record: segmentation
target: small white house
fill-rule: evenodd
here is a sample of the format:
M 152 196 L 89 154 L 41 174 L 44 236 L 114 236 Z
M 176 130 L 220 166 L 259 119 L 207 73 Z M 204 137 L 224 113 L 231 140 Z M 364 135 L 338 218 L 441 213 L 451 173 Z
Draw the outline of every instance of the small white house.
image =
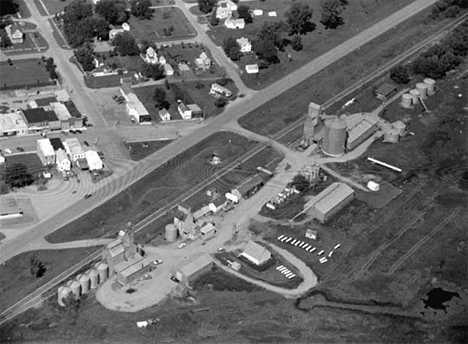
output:
M 113 29 L 109 31 L 109 39 L 112 40 L 115 38 L 117 34 L 124 32 L 124 30 L 122 29 Z
M 245 66 L 245 71 L 246 69 L 247 74 L 257 74 L 259 73 L 259 69 L 258 64 L 250 64 Z
M 211 223 L 207 223 L 207 224 L 203 226 L 200 230 L 200 235 L 203 240 L 206 240 L 215 236 L 216 232 L 215 226 Z
M 243 37 L 236 40 L 240 47 L 240 51 L 243 53 L 246 53 L 251 52 L 252 48 L 252 45 L 248 38 Z
M 263 10 L 259 9 L 254 9 L 252 12 L 254 16 L 262 16 L 263 14 Z
M 214 213 L 216 213 L 220 211 L 226 205 L 227 201 L 226 197 L 225 196 L 221 196 L 212 201 L 208 206 L 210 210 Z
M 174 73 L 174 71 L 171 65 L 167 63 L 165 63 L 164 66 L 164 75 L 169 76 L 173 75 Z
M 224 23 L 225 27 L 229 29 L 244 29 L 245 27 L 245 20 L 241 18 L 242 19 L 239 19 L 227 18 Z
M 275 11 L 270 11 L 269 13 L 268 11 L 268 16 L 271 17 L 277 17 L 277 12 Z
M 159 115 L 161 119 L 161 121 L 166 122 L 164 121 L 169 121 L 171 120 L 171 116 L 169 112 L 165 109 L 163 107 L 163 109 L 159 111 Z
M 150 64 L 155 64 L 159 63 L 157 54 L 153 48 L 152 47 L 148 47 L 147 51 L 146 49 L 146 54 L 144 58 L 145 62 L 149 63 Z
M 216 10 L 216 17 L 219 19 L 223 19 L 230 18 L 232 15 L 233 11 L 237 11 L 238 6 L 232 1 L 229 0 L 225 1 L 220 1 Z
M 182 119 L 186 120 L 191 119 L 192 115 L 192 111 L 183 103 L 180 103 L 178 106 L 178 111 L 182 118 Z
M 307 229 L 305 235 L 305 237 L 313 240 L 318 240 L 318 231 L 316 230 L 311 229 Z
M 63 149 L 58 149 L 56 152 L 56 166 L 58 171 L 70 171 L 71 167 L 71 163 L 66 153 Z
M 226 97 L 228 97 L 232 96 L 232 92 L 228 89 L 216 83 L 213 83 L 212 85 L 209 93 L 213 95 L 222 95 Z

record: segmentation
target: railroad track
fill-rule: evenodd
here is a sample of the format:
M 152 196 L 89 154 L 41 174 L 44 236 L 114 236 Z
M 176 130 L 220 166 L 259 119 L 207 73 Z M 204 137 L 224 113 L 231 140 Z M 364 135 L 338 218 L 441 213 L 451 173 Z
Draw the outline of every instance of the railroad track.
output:
M 7 309 L 0 313 L 0 325 L 26 310 L 41 303 L 43 299 L 41 295 L 48 291 L 59 283 L 91 262 L 102 254 L 104 248 L 101 248 L 80 262 L 76 264 L 62 273 Z M 398 57 L 375 70 L 367 76 L 330 99 L 323 104 L 323 108 L 325 109 L 353 92 L 407 58 L 435 40 L 439 39 L 459 25 L 468 17 L 468 13 L 450 23 L 433 35 L 413 47 Z M 145 226 L 149 225 L 179 202 L 189 197 L 192 193 L 200 191 L 204 187 L 228 173 L 223 169 L 181 196 L 156 212 L 138 223 L 135 230 L 137 232 L 141 231 Z M 305 115 L 284 128 L 270 138 L 271 141 L 280 139 L 303 124 Z M 240 158 L 236 159 L 236 161 L 246 156 L 252 156 L 258 153 L 268 146 L 268 143 L 261 143 L 245 154 Z M 236 163 L 234 161 L 224 168 L 226 169 Z
M 397 268 L 399 268 L 404 261 L 421 247 L 425 243 L 441 229 L 451 221 L 458 215 L 460 208 L 456 208 L 451 215 L 438 225 L 430 232 L 425 236 L 417 243 L 413 247 L 391 266 L 387 273 L 388 274 L 393 274 Z

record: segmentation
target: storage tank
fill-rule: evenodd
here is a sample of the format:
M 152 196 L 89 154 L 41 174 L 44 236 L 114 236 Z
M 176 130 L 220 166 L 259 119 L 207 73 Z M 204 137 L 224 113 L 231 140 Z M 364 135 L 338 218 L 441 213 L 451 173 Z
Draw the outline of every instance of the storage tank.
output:
M 406 125 L 401 121 L 397 121 L 392 124 L 393 128 L 398 132 L 399 136 L 404 136 L 406 133 Z
M 405 108 L 411 108 L 412 103 L 413 99 L 413 98 L 411 94 L 406 93 L 402 95 L 401 104 L 402 107 Z
M 338 118 L 334 119 L 330 119 L 325 122 L 323 143 L 322 147 L 322 151 L 326 154 L 332 156 L 339 156 L 344 154 L 344 150 L 346 139 L 347 132 L 346 131 L 346 125 L 344 121 Z
M 70 287 L 73 282 L 73 280 L 69 280 L 68 282 L 67 280 L 66 286 L 69 287 Z
M 77 276 L 77 281 L 80 283 L 81 287 L 81 293 L 84 294 L 88 292 L 90 288 L 90 279 L 88 275 L 84 274 L 83 275 L 79 275 L 79 279 Z
M 70 286 L 71 291 L 75 297 L 77 299 L 81 298 L 80 297 L 81 286 L 79 282 L 75 280 L 74 282 L 73 280 Z
M 90 280 L 90 288 L 93 289 L 97 288 L 99 284 L 99 276 L 96 270 L 95 269 L 91 269 L 86 273 Z
M 397 129 L 393 128 L 392 128 L 385 132 L 384 137 L 384 141 L 386 142 L 393 143 L 397 143 L 399 140 L 399 134 Z
M 425 78 L 427 79 L 424 79 L 424 84 L 426 84 L 427 88 L 427 94 L 430 96 L 434 94 L 435 92 L 435 80 L 429 78 Z
M 177 240 L 178 232 L 178 231 L 174 224 L 167 224 L 165 228 L 165 235 L 166 241 L 170 242 L 174 242 Z
M 419 103 L 419 96 L 418 98 L 419 92 L 415 89 L 411 89 L 413 90 L 410 90 L 409 94 L 412 96 L 413 104 L 414 105 Z
M 66 299 L 72 292 L 72 291 L 69 287 L 65 286 L 60 286 L 58 289 L 58 303 L 59 305 L 64 307 L 66 305 L 63 303 L 63 299 Z
M 428 86 L 424 83 L 417 83 L 416 85 L 416 89 L 420 95 L 422 99 L 426 99 L 427 97 Z
M 97 267 L 97 271 L 99 276 L 99 283 L 101 284 L 107 279 L 108 275 L 108 265 L 104 263 L 99 263 Z
M 367 185 L 368 188 L 372 191 L 379 191 L 380 187 L 381 186 L 377 183 L 373 181 L 369 181 Z

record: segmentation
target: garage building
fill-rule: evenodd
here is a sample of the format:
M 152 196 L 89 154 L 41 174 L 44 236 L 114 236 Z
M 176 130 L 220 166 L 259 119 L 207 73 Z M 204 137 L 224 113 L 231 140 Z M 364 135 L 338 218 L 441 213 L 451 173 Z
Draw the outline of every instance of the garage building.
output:
M 189 263 L 177 269 L 173 270 L 172 275 L 180 281 L 180 282 L 187 283 L 191 282 L 204 273 L 210 271 L 214 264 L 212 257 L 206 253 L 198 253 L 188 259 Z
M 309 208 L 309 214 L 323 223 L 329 220 L 334 215 L 342 209 L 354 199 L 355 195 L 354 190 L 346 184 L 338 182 L 332 184 L 329 186 L 304 206 Z
M 243 253 L 241 255 L 256 265 L 261 265 L 265 263 L 269 260 L 271 259 L 271 253 L 264 247 L 251 240 L 250 240 L 244 249 Z

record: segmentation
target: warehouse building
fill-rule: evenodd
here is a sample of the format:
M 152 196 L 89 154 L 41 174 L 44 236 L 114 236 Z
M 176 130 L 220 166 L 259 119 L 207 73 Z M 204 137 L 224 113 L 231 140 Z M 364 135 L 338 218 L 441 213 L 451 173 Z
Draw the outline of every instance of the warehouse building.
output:
M 315 197 L 304 206 L 304 209 L 308 209 L 309 214 L 318 220 L 323 223 L 329 220 L 334 215 L 342 209 L 354 199 L 355 195 L 354 190 L 346 184 L 338 182 L 332 184 Z
M 149 258 L 143 258 L 138 252 L 134 256 L 127 260 L 121 262 L 116 265 L 114 269 L 117 274 L 117 282 L 124 286 L 139 278 L 144 274 L 150 271 L 151 267 L 151 262 Z
M 61 123 L 54 111 L 47 111 L 43 108 L 35 108 L 31 109 L 21 109 L 24 118 L 27 124 L 29 133 L 33 133 L 41 131 L 60 130 L 61 126 Z
M 85 152 L 85 158 L 89 167 L 89 170 L 94 171 L 99 171 L 103 169 L 103 163 L 97 152 L 92 150 L 89 150 Z
M 7 136 L 26 135 L 28 132 L 28 128 L 25 121 L 18 112 L 12 112 L 8 113 L 0 113 L 0 136 Z
M 188 259 L 189 263 L 180 267 L 172 270 L 172 276 L 179 280 L 179 281 L 183 283 L 187 283 L 191 282 L 204 273 L 210 271 L 214 265 L 214 262 L 211 256 L 206 253 L 198 253 Z
M 65 139 L 64 146 L 66 151 L 69 156 L 71 161 L 75 162 L 79 159 L 85 159 L 85 153 L 78 139 L 76 138 L 67 138 L 69 139 Z
M 267 262 L 271 259 L 271 253 L 264 247 L 251 240 L 250 240 L 244 249 L 244 250 L 241 255 L 256 265 L 262 265 Z
M 264 184 L 265 183 L 263 179 L 257 174 L 254 175 L 254 176 L 248 179 L 238 186 L 237 187 L 237 188 L 233 190 L 234 194 L 240 194 L 242 198 L 248 198 L 257 192 Z
M 56 162 L 56 156 L 55 151 L 49 139 L 41 139 L 37 140 L 37 154 L 44 166 L 50 165 L 54 165 Z
M 345 119 L 347 130 L 347 138 L 346 147 L 349 151 L 354 149 L 370 137 L 377 129 L 378 119 L 362 113 L 358 113 L 345 117 Z

